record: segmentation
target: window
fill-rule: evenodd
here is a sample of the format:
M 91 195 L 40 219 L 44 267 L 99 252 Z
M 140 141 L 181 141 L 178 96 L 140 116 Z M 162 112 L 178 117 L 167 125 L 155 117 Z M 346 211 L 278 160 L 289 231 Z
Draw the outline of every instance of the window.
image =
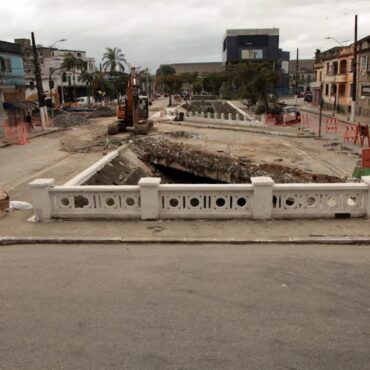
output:
M 329 85 L 327 84 L 325 84 L 325 94 L 326 96 L 329 95 Z
M 319 81 L 322 81 L 322 73 L 320 70 L 319 75 Z
M 78 52 L 77 55 L 77 57 L 81 57 L 81 53 Z
M 339 96 L 345 96 L 346 88 L 345 84 L 341 84 L 340 83 L 338 92 Z
M 340 74 L 346 74 L 347 70 L 347 60 L 341 60 L 340 63 Z
M 12 68 L 11 61 L 9 58 L 1 58 L 0 61 L 0 71 L 3 72 L 9 73 L 12 72 Z
M 368 65 L 368 57 L 366 56 L 361 56 L 360 58 L 360 62 L 359 69 L 360 67 L 360 72 L 366 72 L 368 68 L 367 69 Z
M 338 62 L 333 62 L 332 69 L 332 74 L 337 75 L 338 73 Z

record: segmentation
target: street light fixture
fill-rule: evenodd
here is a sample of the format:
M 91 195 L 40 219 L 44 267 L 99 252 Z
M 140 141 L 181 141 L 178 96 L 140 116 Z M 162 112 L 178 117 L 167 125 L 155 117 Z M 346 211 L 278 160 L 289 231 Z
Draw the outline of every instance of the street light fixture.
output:
M 346 46 L 341 42 L 336 39 L 337 38 L 331 37 L 325 37 L 325 39 L 331 39 L 335 41 L 343 47 Z
M 59 42 L 64 42 L 68 40 L 66 38 L 62 38 L 62 39 L 57 40 L 49 47 L 52 48 Z

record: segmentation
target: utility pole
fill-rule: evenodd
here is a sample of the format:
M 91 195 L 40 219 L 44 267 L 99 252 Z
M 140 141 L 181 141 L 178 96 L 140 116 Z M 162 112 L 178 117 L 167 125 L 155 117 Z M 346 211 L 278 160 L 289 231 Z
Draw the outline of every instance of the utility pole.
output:
M 48 120 L 47 111 L 45 101 L 45 95 L 43 91 L 40 68 L 36 46 L 34 34 L 35 33 L 31 32 L 32 46 L 34 59 L 35 71 L 35 77 L 38 95 L 39 102 L 39 106 L 41 122 L 42 129 L 45 130 L 46 128 L 46 124 Z
M 350 121 L 354 123 L 355 121 L 356 113 L 356 109 L 357 89 L 357 15 L 355 15 L 355 20 L 354 41 L 354 49 L 353 70 L 353 76 L 352 93 L 351 114 Z
M 296 58 L 296 70 L 295 87 L 295 106 L 297 112 L 297 107 L 298 89 L 298 80 L 299 62 L 299 50 L 297 47 Z

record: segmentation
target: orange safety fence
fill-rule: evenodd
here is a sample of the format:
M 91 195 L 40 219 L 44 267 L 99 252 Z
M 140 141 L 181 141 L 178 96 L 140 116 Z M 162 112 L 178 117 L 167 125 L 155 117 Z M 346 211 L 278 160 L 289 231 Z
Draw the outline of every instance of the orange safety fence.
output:
M 327 133 L 332 131 L 336 133 L 338 132 L 338 123 L 337 118 L 333 117 L 334 118 L 327 118 L 326 121 L 326 131 Z
M 301 125 L 307 127 L 309 127 L 310 121 L 310 116 L 307 114 L 302 114 L 301 117 Z
M 19 122 L 14 126 L 10 126 L 8 121 L 6 120 L 5 120 L 3 125 L 5 138 L 8 142 L 15 144 L 23 145 L 28 143 L 28 136 L 27 127 L 25 123 L 23 122 Z
M 345 131 L 344 132 L 343 139 L 345 143 L 350 143 L 348 142 L 353 141 L 354 142 L 356 138 L 358 130 L 358 127 L 354 125 L 346 125 Z

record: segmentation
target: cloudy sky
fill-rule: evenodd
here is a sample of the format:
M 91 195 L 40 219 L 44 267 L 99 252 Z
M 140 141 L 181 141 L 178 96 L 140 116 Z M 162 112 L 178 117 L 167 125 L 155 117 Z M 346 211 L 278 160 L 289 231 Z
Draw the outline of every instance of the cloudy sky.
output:
M 0 40 L 12 41 L 16 38 L 29 38 L 31 30 L 35 32 L 36 42 L 48 46 L 63 37 L 69 41 L 57 44 L 60 48 L 86 50 L 99 63 L 106 47 L 120 47 L 130 63 L 144 67 L 148 67 L 153 71 L 162 63 L 220 61 L 222 41 L 226 28 L 267 28 L 278 27 L 280 31 L 280 47 L 291 52 L 291 58 L 295 57 L 296 49 L 300 48 L 300 58 L 312 58 L 317 47 L 324 50 L 337 45 L 334 40 L 326 40 L 324 36 L 331 36 L 342 42 L 353 42 L 354 15 L 359 14 L 359 38 L 370 35 L 370 0 L 364 0 L 181 0 L 61 0 L 0 0 Z

